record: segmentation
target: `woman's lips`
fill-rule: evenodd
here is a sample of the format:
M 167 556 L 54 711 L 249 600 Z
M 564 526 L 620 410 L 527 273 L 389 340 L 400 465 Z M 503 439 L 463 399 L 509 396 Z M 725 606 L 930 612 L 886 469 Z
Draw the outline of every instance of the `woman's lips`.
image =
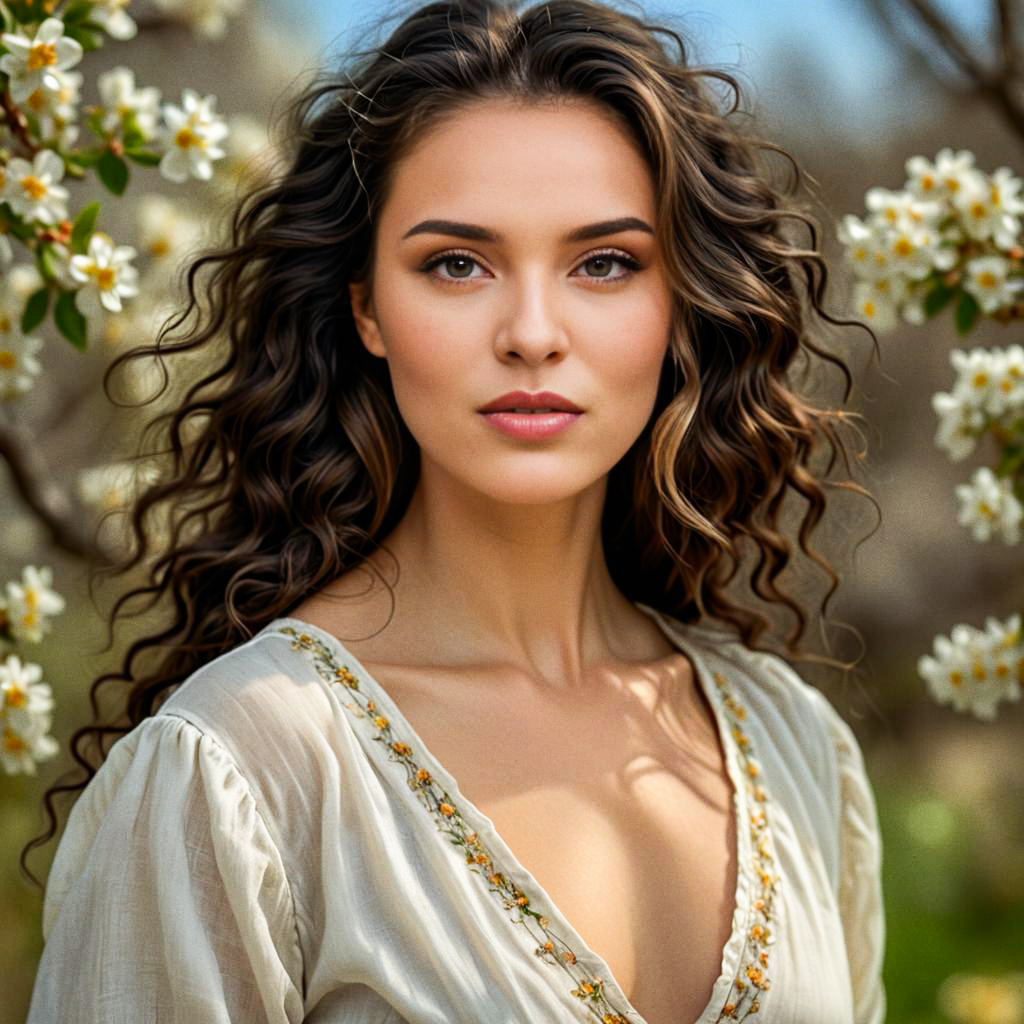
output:
M 582 414 L 562 411 L 538 413 L 517 413 L 508 411 L 484 413 L 480 414 L 497 429 L 510 436 L 522 439 L 540 439 L 552 436 L 564 430 L 580 418 Z

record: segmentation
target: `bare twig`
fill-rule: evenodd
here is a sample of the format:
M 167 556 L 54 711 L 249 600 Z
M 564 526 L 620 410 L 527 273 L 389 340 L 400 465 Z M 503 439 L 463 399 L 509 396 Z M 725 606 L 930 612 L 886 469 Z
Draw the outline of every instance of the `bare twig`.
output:
M 0 459 L 7 461 L 15 489 L 36 518 L 48 528 L 52 542 L 59 549 L 71 555 L 97 563 L 109 564 L 114 560 L 113 555 L 96 542 L 83 527 L 83 520 L 67 493 L 56 481 L 33 434 L 23 425 L 9 422 L 0 426 Z
M 925 28 L 932 40 L 952 61 L 972 84 L 974 93 L 994 108 L 1017 135 L 1024 140 L 1024 85 L 1019 78 L 1021 59 L 1016 32 L 1016 0 L 992 0 L 998 35 L 996 46 L 999 55 L 988 64 L 975 52 L 964 37 L 931 0 L 868 0 L 868 5 L 887 30 L 897 37 L 907 51 L 922 61 L 943 84 L 951 85 L 927 58 L 927 50 L 898 29 L 890 8 L 903 10 Z

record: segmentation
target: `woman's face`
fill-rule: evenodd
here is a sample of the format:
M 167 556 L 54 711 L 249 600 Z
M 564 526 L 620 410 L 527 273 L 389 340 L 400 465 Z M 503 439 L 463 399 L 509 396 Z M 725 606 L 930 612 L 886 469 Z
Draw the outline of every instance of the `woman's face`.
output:
M 357 326 L 367 350 L 387 360 L 399 411 L 421 450 L 423 473 L 440 473 L 497 501 L 521 504 L 549 503 L 575 495 L 601 480 L 631 446 L 650 417 L 669 340 L 672 298 L 654 234 L 656 201 L 651 171 L 628 135 L 599 107 L 583 102 L 523 106 L 506 100 L 481 100 L 435 127 L 396 166 L 389 195 L 378 216 L 372 298 L 361 283 L 349 285 Z M 546 436 L 525 438 L 504 432 L 479 408 L 512 391 L 555 392 L 583 410 L 564 429 Z M 591 229 L 591 225 L 626 219 L 631 223 Z

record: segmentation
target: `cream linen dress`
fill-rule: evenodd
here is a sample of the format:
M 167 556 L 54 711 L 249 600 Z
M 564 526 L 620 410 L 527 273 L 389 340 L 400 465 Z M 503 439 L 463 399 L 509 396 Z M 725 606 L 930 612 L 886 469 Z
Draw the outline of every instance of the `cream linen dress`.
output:
M 278 618 L 241 644 L 197 670 L 149 717 L 120 739 L 73 807 L 47 879 L 42 925 L 45 945 L 35 982 L 28 1024 L 403 1024 L 551 1024 L 585 1022 L 644 1024 L 601 957 L 591 950 L 479 809 L 464 798 L 455 779 L 424 745 L 387 693 L 335 636 L 296 618 Z M 750 650 L 724 628 L 686 624 L 638 602 L 691 662 L 712 707 L 726 755 L 737 827 L 738 869 L 732 933 L 722 951 L 721 972 L 697 1024 L 742 1020 L 772 1024 L 880 1024 L 884 1018 L 881 852 L 874 799 L 854 734 L 828 701 L 778 656 Z

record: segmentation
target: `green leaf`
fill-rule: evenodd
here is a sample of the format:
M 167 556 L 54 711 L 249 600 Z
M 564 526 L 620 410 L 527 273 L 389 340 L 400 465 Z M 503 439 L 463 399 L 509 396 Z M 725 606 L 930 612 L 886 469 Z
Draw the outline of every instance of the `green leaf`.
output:
M 995 471 L 997 477 L 1013 476 L 1024 463 L 1024 445 L 1015 445 L 1011 444 L 1005 449 L 998 465 Z
M 74 25 L 86 21 L 92 12 L 93 4 L 88 0 L 75 0 L 75 2 L 71 3 L 61 15 L 62 20 L 66 26 Z
M 147 138 L 145 134 L 139 126 L 135 111 L 128 111 L 122 118 L 122 140 L 126 149 L 137 148 L 147 142 Z
M 80 43 L 84 51 L 92 51 L 101 48 L 104 44 L 104 34 L 92 27 L 87 27 L 94 23 L 85 22 L 76 25 L 66 26 L 64 34 Z
M 83 167 L 95 167 L 106 150 L 106 148 L 91 150 L 83 150 L 75 154 L 74 161 Z
M 54 318 L 60 332 L 77 348 L 84 351 L 87 343 L 86 332 L 87 324 L 85 318 L 77 308 L 74 301 L 74 292 L 62 290 L 55 307 Z
M 940 278 L 925 297 L 923 306 L 927 317 L 933 317 L 949 304 L 956 294 L 956 290 L 946 285 Z
M 957 332 L 962 335 L 968 333 L 974 325 L 980 314 L 980 307 L 975 299 L 970 293 L 962 291 L 955 312 L 955 322 Z
M 33 331 L 44 319 L 48 310 L 50 290 L 44 285 L 32 294 L 28 300 L 22 317 L 21 326 L 22 333 L 27 335 Z
M 57 270 L 56 259 L 52 246 L 45 242 L 39 244 L 36 249 L 36 264 L 42 276 L 47 280 L 56 280 L 58 276 Z
M 97 163 L 97 172 L 104 185 L 114 194 L 119 196 L 123 194 L 129 180 L 130 174 L 127 162 L 107 148 Z
M 94 230 L 101 206 L 100 202 L 93 202 L 84 207 L 80 212 L 74 223 L 71 236 L 71 248 L 74 253 L 81 254 L 87 251 L 88 241 Z
M 0 0 L 0 18 L 3 24 L 3 30 L 6 32 L 13 32 L 15 28 L 15 20 L 13 15 L 7 5 Z
M 125 148 L 125 155 L 137 164 L 145 166 L 155 166 L 159 164 L 162 158 L 162 154 L 140 149 L 133 149 Z
M 103 128 L 104 112 L 97 110 L 87 112 L 86 121 L 93 134 L 102 138 L 106 136 L 105 128 Z M 104 150 L 96 150 L 97 159 L 101 156 Z

